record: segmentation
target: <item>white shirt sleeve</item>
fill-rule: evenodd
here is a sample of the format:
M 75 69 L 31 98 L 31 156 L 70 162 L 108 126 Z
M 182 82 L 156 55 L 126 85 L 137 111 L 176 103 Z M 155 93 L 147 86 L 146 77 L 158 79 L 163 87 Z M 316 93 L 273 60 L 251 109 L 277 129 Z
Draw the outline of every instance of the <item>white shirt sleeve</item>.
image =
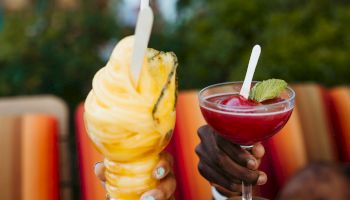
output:
M 215 187 L 211 187 L 212 194 L 214 199 L 217 200 L 227 200 L 228 198 L 222 195 L 217 191 Z

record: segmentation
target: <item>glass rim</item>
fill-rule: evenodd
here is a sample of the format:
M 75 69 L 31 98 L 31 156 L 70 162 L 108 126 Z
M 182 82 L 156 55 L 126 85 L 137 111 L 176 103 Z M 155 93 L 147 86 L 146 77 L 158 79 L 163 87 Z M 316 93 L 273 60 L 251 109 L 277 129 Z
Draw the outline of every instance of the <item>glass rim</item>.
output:
M 258 105 L 253 107 L 249 106 L 233 106 L 221 105 L 217 103 L 211 102 L 204 98 L 202 94 L 204 92 L 209 89 L 221 86 L 239 84 L 243 84 L 243 81 L 234 81 L 230 82 L 224 82 L 211 85 L 208 86 L 200 90 L 198 93 L 199 103 L 201 107 L 203 103 L 205 103 L 204 107 L 208 107 L 205 105 L 209 105 L 214 106 L 210 109 L 213 109 L 218 110 L 218 108 L 225 109 L 220 111 L 223 112 L 236 112 L 249 112 L 263 110 L 267 110 L 274 107 L 284 104 L 292 102 L 295 98 L 295 91 L 288 85 L 285 90 L 287 90 L 290 94 L 288 98 L 287 98 L 282 101 L 265 105 Z M 285 108 L 285 111 L 289 110 L 293 108 L 294 108 L 294 103 Z M 256 83 L 261 81 L 252 81 L 252 83 Z

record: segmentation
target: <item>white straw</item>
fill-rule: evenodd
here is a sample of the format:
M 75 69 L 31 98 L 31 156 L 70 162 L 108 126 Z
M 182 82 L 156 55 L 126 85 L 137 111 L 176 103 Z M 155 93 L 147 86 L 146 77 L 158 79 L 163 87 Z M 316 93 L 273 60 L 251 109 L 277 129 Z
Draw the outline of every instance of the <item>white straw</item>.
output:
M 252 51 L 248 66 L 248 67 L 244 81 L 240 92 L 240 95 L 246 98 L 246 100 L 249 96 L 250 88 L 251 88 L 251 84 L 254 74 L 256 68 L 260 55 L 261 51 L 261 47 L 259 45 L 255 45 Z
M 143 9 L 149 6 L 149 0 L 141 0 L 141 4 L 140 8 Z
M 135 30 L 135 39 L 134 50 L 131 63 L 131 72 L 134 82 L 135 86 L 137 86 L 141 70 L 146 52 L 148 45 L 152 29 L 154 17 L 153 12 L 150 6 L 148 5 L 149 1 L 147 0 L 142 0 L 141 3 L 141 8 L 139 13 Z

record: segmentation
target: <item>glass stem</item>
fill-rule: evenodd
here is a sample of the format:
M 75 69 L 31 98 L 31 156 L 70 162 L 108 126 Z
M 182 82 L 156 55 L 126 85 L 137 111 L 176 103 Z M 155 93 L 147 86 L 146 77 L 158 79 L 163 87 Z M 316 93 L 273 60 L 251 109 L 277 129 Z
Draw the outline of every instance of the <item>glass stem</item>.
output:
M 242 200 L 252 200 L 252 185 L 250 184 L 244 183 L 242 180 Z
M 242 200 L 252 200 L 252 185 L 250 184 L 244 183 L 242 180 Z M 250 151 L 253 147 L 253 145 L 249 146 L 245 146 L 241 145 L 241 148 L 246 149 L 244 150 Z

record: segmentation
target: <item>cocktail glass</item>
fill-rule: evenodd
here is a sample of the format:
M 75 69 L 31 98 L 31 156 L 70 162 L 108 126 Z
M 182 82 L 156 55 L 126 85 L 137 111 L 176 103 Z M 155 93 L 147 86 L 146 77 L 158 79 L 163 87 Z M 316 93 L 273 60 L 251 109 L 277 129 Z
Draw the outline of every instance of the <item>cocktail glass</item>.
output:
M 291 115 L 294 107 L 295 92 L 288 86 L 280 95 L 278 101 L 271 101 L 265 104 L 253 106 L 230 106 L 221 104 L 219 99 L 237 94 L 240 92 L 243 82 L 227 82 L 209 86 L 203 89 L 199 93 L 199 102 L 202 113 L 207 123 L 222 136 L 232 142 L 239 145 L 245 149 L 251 149 L 255 143 L 263 141 L 271 137 L 284 127 Z M 242 182 L 242 200 L 252 200 L 252 185 Z M 253 87 L 257 82 L 252 82 Z

